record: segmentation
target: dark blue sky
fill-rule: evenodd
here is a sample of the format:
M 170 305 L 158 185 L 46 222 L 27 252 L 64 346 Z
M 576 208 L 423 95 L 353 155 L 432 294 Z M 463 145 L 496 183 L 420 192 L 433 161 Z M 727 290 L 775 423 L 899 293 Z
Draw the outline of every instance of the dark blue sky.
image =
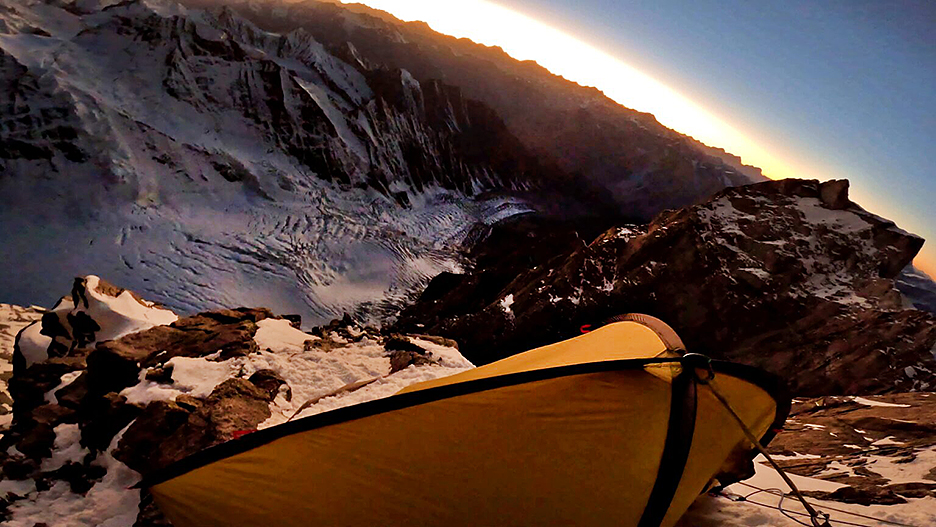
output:
M 797 0 L 768 1 L 499 0 L 493 1 L 555 26 L 614 55 L 681 92 L 726 121 L 756 134 L 758 140 L 783 150 L 774 154 L 812 168 L 810 175 L 824 179 L 847 177 L 852 181 L 853 198 L 862 205 L 929 239 L 921 263 L 932 273 L 936 268 L 936 71 L 936 1 Z

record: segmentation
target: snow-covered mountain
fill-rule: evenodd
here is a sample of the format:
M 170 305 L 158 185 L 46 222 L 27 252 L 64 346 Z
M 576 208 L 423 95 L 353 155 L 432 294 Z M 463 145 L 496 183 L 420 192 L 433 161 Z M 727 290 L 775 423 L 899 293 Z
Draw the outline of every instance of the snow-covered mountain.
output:
M 515 61 L 498 50 L 436 34 L 419 24 L 404 24 L 378 12 L 312 1 L 296 4 L 250 2 L 224 7 L 153 0 L 123 2 L 0 0 L 0 232 L 4 232 L 0 294 L 6 302 L 49 304 L 58 296 L 60 277 L 100 273 L 182 313 L 230 305 L 265 305 L 319 322 L 343 311 L 381 316 L 439 272 L 459 269 L 459 245 L 474 227 L 530 210 L 646 215 L 665 207 L 693 202 L 726 186 L 749 182 L 759 174 L 735 158 L 666 129 L 649 116 L 619 107 L 598 92 L 563 80 L 534 65 Z
M 895 282 L 896 286 L 910 304 L 918 309 L 927 311 L 936 314 L 936 282 L 928 275 L 911 264 L 898 275 Z

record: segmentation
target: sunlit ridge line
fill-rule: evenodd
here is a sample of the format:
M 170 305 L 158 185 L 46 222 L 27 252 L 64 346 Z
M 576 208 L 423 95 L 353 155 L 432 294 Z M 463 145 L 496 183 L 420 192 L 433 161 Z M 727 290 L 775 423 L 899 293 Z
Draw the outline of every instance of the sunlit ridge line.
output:
M 551 72 L 580 85 L 596 87 L 612 100 L 629 108 L 653 114 L 661 124 L 710 146 L 721 148 L 741 157 L 745 164 L 761 167 L 768 176 L 778 179 L 795 175 L 806 178 L 807 171 L 780 161 L 737 129 L 670 87 L 611 55 L 556 28 L 500 5 L 484 0 L 466 0 L 442 2 L 422 0 L 356 0 L 373 8 L 383 10 L 404 21 L 423 21 L 439 33 L 468 38 L 483 45 L 498 46 L 517 60 L 533 60 Z

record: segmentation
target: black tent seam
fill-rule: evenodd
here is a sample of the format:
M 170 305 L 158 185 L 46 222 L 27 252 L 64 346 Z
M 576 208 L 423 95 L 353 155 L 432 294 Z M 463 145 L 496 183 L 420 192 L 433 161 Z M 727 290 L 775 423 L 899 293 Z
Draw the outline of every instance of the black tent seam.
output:
M 685 368 L 672 382 L 672 393 L 667 433 L 655 482 L 637 527 L 658 527 L 664 519 L 675 496 L 689 457 L 694 433 L 697 410 L 697 386 L 693 372 Z
M 240 438 L 213 446 L 182 459 L 164 468 L 146 476 L 133 488 L 149 488 L 219 460 L 248 451 L 287 436 L 294 434 L 444 399 L 514 385 L 575 375 L 624 370 L 640 369 L 652 364 L 678 363 L 681 358 L 642 358 L 638 359 L 622 359 L 554 367 L 478 379 L 405 393 L 354 405 L 295 420 L 249 434 Z M 765 390 L 778 403 L 775 421 L 762 440 L 762 444 L 766 445 L 785 421 L 790 409 L 790 396 L 785 384 L 779 377 L 754 367 L 723 361 L 711 361 L 715 372 L 730 375 L 749 382 Z

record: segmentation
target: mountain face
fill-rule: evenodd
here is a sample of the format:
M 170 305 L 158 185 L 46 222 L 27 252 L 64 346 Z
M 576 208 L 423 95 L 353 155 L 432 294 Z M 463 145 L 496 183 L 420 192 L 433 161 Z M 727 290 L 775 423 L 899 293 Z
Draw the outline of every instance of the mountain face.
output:
M 910 305 L 918 309 L 927 311 L 936 314 L 936 282 L 925 273 L 910 265 L 902 271 L 895 281 L 896 286 L 906 299 Z
M 0 231 L 7 233 L 0 254 L 7 270 L 0 279 L 2 298 L 17 303 L 48 303 L 58 295 L 58 277 L 100 273 L 182 313 L 231 305 L 262 304 L 319 322 L 343 311 L 380 317 L 387 314 L 437 273 L 461 269 L 460 245 L 480 225 L 532 210 L 547 214 L 646 217 L 662 208 L 692 203 L 726 186 L 749 182 L 759 174 L 729 155 L 661 127 L 651 116 L 622 108 L 595 91 L 555 77 L 534 64 L 514 61 L 498 50 L 435 34 L 422 25 L 402 23 L 378 12 L 323 3 L 235 3 L 228 7 L 202 3 L 0 0 L 0 197 Z
M 542 239 L 558 235 L 524 228 L 490 236 L 474 252 L 481 261 L 489 254 L 500 254 L 496 264 L 484 263 L 467 274 L 443 274 L 433 280 L 416 303 L 403 311 L 395 326 L 400 331 L 424 331 L 457 340 L 467 358 L 480 365 L 530 348 L 574 336 L 585 325 L 597 325 L 614 316 L 630 312 L 648 313 L 670 323 L 691 351 L 754 365 L 783 376 L 797 395 L 865 394 L 928 389 L 936 385 L 936 318 L 928 312 L 907 308 L 893 281 L 920 250 L 923 240 L 868 212 L 848 199 L 848 181 L 819 182 L 790 179 L 727 189 L 703 204 L 662 213 L 648 225 L 619 225 L 595 237 L 573 239 L 546 251 Z

